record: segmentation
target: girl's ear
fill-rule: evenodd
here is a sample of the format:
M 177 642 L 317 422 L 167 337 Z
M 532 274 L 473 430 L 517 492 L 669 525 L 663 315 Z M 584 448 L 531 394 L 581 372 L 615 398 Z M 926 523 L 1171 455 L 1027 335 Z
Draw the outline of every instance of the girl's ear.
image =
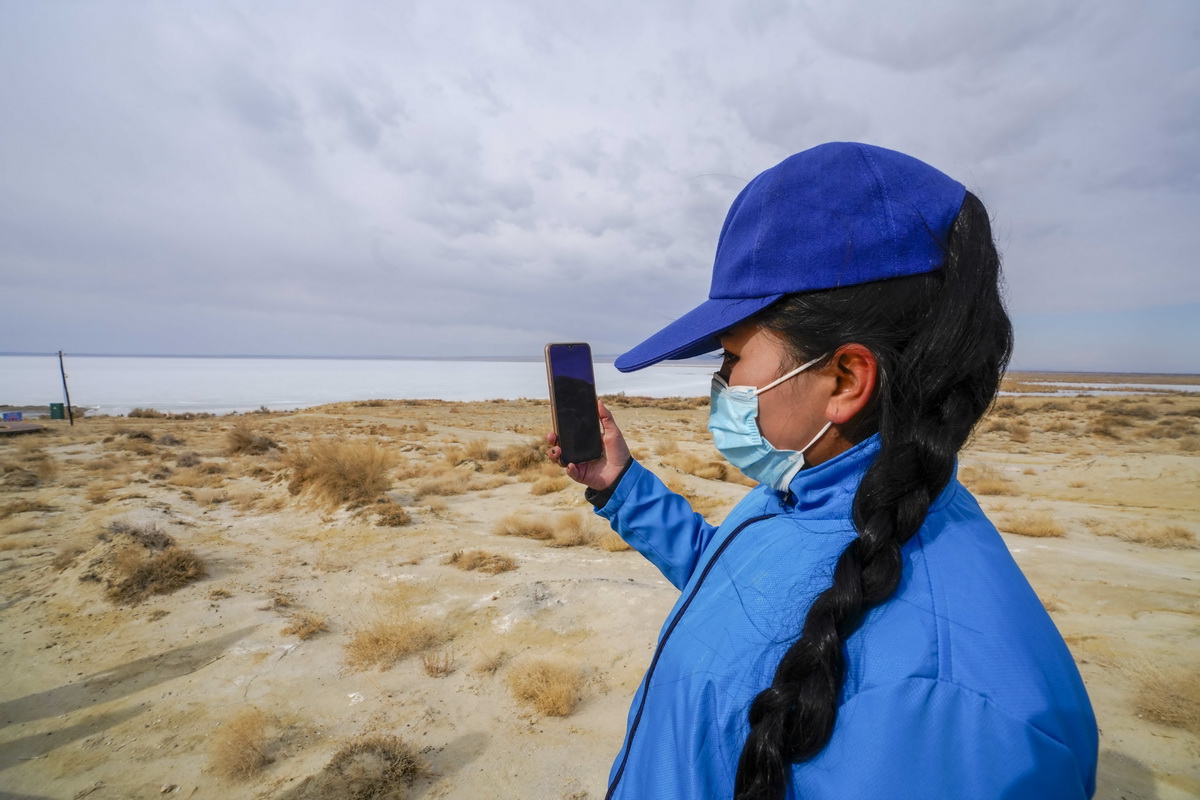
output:
M 826 412 L 827 418 L 839 426 L 848 423 L 867 407 L 874 393 L 877 374 L 877 362 L 873 353 L 863 345 L 851 342 L 837 350 L 826 368 L 826 373 L 832 376 L 835 382 L 833 391 L 829 397 Z

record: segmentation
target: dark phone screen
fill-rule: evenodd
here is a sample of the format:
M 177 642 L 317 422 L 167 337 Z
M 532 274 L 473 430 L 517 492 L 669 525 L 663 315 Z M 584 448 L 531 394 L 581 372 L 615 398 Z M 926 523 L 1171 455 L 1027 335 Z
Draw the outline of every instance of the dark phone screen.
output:
M 562 463 L 582 463 L 599 458 L 603 451 L 597 409 L 597 402 L 590 348 L 586 343 L 571 344 L 555 344 L 547 346 L 547 357 L 550 379 L 556 431 L 563 454 Z

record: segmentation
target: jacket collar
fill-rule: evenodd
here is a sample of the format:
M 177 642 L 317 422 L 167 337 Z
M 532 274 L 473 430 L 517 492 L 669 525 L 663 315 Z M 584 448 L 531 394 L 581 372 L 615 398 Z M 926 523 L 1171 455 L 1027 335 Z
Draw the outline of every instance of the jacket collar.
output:
M 880 436 L 876 434 L 840 454 L 818 465 L 802 469 L 791 482 L 787 493 L 778 493 L 784 505 L 811 518 L 846 518 L 850 516 L 854 497 L 863 476 L 878 454 L 880 447 Z

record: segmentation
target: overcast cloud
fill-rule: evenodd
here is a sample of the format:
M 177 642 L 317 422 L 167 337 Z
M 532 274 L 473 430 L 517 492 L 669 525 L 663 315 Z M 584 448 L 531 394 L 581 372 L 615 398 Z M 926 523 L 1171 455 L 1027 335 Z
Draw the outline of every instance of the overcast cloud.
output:
M 977 193 L 993 213 L 1018 330 L 1018 367 L 1200 372 L 1200 146 L 1200 5 L 1193 1 L 1140 3 L 1048 0 L 974 2 L 369 2 L 141 3 L 0 1 L 0 350 L 172 354 L 537 355 L 546 341 L 589 340 L 598 353 L 620 353 L 706 297 L 715 241 L 727 206 L 748 179 L 792 153 L 829 140 L 860 140 L 905 151 L 938 166 Z

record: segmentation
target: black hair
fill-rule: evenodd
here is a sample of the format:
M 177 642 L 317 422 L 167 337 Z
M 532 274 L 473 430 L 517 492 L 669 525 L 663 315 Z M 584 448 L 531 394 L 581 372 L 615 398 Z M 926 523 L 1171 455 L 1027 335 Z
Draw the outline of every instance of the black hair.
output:
M 786 296 L 754 320 L 781 336 L 791 357 L 801 362 L 854 342 L 868 348 L 877 360 L 877 381 L 871 402 L 845 433 L 854 442 L 878 431 L 881 441 L 878 456 L 863 477 L 852 504 L 856 536 L 837 559 L 832 585 L 816 597 L 803 621 L 799 635 L 778 664 L 771 685 L 756 695 L 748 711 L 750 731 L 739 761 L 735 785 L 735 800 L 772 800 L 785 797 L 792 765 L 812 758 L 826 746 L 832 734 L 846 671 L 845 643 L 869 610 L 892 596 L 902 576 L 901 548 L 922 526 L 930 506 L 952 478 L 955 457 L 994 398 L 1012 350 L 1012 328 L 1003 303 L 999 257 L 993 243 L 989 219 L 981 202 L 968 192 L 947 240 L 944 266 L 933 272 L 853 286 Z

